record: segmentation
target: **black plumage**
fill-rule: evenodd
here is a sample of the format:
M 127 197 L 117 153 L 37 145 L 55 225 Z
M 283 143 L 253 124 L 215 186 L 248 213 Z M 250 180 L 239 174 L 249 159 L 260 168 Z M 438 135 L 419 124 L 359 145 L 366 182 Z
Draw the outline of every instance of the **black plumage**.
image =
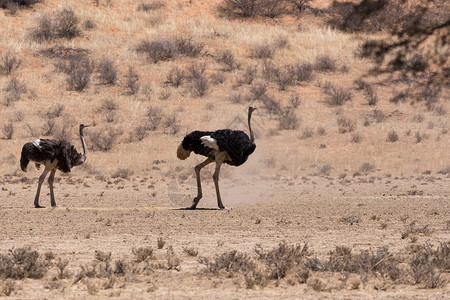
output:
M 187 150 L 192 151 L 196 154 L 202 155 L 210 158 L 215 159 L 216 150 L 204 145 L 200 137 L 209 136 L 216 141 L 220 151 L 227 153 L 229 158 L 224 161 L 224 163 L 234 166 L 239 166 L 246 162 L 248 158 L 255 150 L 256 146 L 250 139 L 246 133 L 239 130 L 224 129 L 211 132 L 213 131 L 195 131 L 185 136 L 182 143 L 182 147 Z
M 248 122 L 250 137 L 242 131 L 238 130 L 225 129 L 214 131 L 194 131 L 185 136 L 182 142 L 177 149 L 177 157 L 182 160 L 188 158 L 191 152 L 208 157 L 205 161 L 195 167 L 197 182 L 198 194 L 194 199 L 190 209 L 195 209 L 199 201 L 202 197 L 202 193 L 200 175 L 200 170 L 211 162 L 216 162 L 216 169 L 214 173 L 213 178 L 215 185 L 218 205 L 221 209 L 225 208 L 222 203 L 218 184 L 220 168 L 223 163 L 234 166 L 239 166 L 246 162 L 249 156 L 255 151 L 256 147 L 254 140 L 254 136 L 251 127 L 251 118 L 252 112 L 257 108 L 249 107 L 248 112 Z
M 50 175 L 48 179 L 50 190 L 51 205 L 56 206 L 53 190 L 53 185 L 55 173 L 58 170 L 66 173 L 71 171 L 72 167 L 80 165 L 86 161 L 86 147 L 83 134 L 83 129 L 89 125 L 81 124 L 79 128 L 80 137 L 83 149 L 83 154 L 77 152 L 74 146 L 65 140 L 49 139 L 39 139 L 32 142 L 26 142 L 22 148 L 20 162 L 20 166 L 23 171 L 27 173 L 27 167 L 30 161 L 35 163 L 38 169 L 40 165 L 44 165 L 45 169 L 39 178 L 38 187 L 35 198 L 34 204 L 36 208 L 40 208 L 39 199 L 40 190 L 43 182 L 50 171 Z
M 20 164 L 23 171 L 25 171 L 30 160 L 35 162 L 39 165 L 47 160 L 53 161 L 58 160 L 56 168 L 65 173 L 70 172 L 71 168 L 77 165 L 83 154 L 78 153 L 74 146 L 71 145 L 68 141 L 62 140 L 44 139 L 40 139 L 38 146 L 31 142 L 25 143 L 22 149 Z

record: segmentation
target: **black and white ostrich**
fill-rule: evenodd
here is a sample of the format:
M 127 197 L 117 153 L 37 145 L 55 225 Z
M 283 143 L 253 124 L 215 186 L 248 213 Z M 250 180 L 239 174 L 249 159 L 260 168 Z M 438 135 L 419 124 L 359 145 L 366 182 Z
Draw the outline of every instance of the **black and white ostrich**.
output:
M 41 164 L 45 166 L 45 168 L 39 179 L 38 186 L 34 202 L 35 208 L 45 208 L 39 205 L 40 190 L 46 176 L 50 172 L 48 180 L 50 191 L 51 206 L 55 208 L 56 204 L 54 197 L 53 184 L 56 170 L 59 170 L 65 173 L 70 172 L 72 167 L 80 165 L 85 162 L 87 155 L 86 147 L 83 133 L 83 129 L 90 126 L 82 123 L 79 127 L 79 132 L 83 150 L 83 154 L 78 153 L 74 146 L 72 146 L 67 140 L 49 139 L 37 139 L 24 145 L 22 149 L 20 163 L 21 169 L 25 172 L 27 172 L 27 166 L 30 161 L 34 162 L 38 170 Z
M 212 162 L 216 162 L 215 172 L 213 176 L 219 209 L 225 209 L 221 199 L 218 182 L 219 178 L 220 167 L 224 163 L 234 166 L 239 166 L 246 162 L 248 158 L 255 150 L 256 146 L 254 142 L 254 135 L 251 128 L 251 118 L 253 111 L 257 109 L 251 105 L 248 109 L 248 122 L 250 137 L 242 131 L 238 130 L 225 129 L 214 131 L 194 131 L 185 136 L 177 151 L 177 158 L 184 160 L 189 157 L 191 152 L 208 157 L 205 161 L 199 164 L 195 168 L 197 183 L 198 193 L 189 209 L 195 209 L 202 196 L 202 192 L 200 174 L 201 169 Z

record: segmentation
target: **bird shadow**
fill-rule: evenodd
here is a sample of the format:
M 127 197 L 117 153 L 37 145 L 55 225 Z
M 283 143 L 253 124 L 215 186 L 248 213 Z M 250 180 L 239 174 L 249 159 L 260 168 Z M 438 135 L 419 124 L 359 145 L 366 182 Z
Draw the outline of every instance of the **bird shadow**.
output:
M 192 211 L 218 211 L 223 209 L 217 208 L 200 208 L 192 209 L 189 207 L 185 208 L 176 208 L 172 210 L 180 210 L 185 211 L 183 210 Z

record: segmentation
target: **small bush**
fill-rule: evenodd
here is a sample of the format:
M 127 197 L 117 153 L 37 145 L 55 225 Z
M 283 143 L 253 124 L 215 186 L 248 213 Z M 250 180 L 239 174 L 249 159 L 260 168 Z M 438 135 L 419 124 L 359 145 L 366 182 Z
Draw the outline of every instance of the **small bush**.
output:
M 65 107 L 63 104 L 59 103 L 51 106 L 45 114 L 46 118 L 53 118 L 60 117 L 62 114 L 65 108 Z
M 0 276 L 3 278 L 22 279 L 27 278 L 38 279 L 42 279 L 45 275 L 50 267 L 50 263 L 44 258 L 35 250 L 31 250 L 30 246 L 25 248 L 20 248 L 9 250 L 9 253 L 6 255 L 0 255 Z
M 250 92 L 252 96 L 252 98 L 256 100 L 260 100 L 266 95 L 268 84 L 265 82 L 255 82 L 257 83 L 253 83 L 250 87 Z
M 13 136 L 14 132 L 14 125 L 12 121 L 9 121 L 9 122 L 3 125 L 3 132 L 5 136 L 6 139 L 11 140 Z
M 193 79 L 190 84 L 191 89 L 194 91 L 197 96 L 202 97 L 206 94 L 209 89 L 209 83 L 208 79 L 204 76 L 200 76 L 200 77 Z
M 81 67 L 74 70 L 74 71 L 70 73 L 68 79 L 67 77 L 68 89 L 71 90 L 80 92 L 82 91 L 89 86 L 90 81 L 91 79 L 92 69 L 83 67 Z
M 376 91 L 373 86 L 369 84 L 365 84 L 363 89 L 365 96 L 367 100 L 368 105 L 376 105 L 378 101 L 378 96 Z
M 262 101 L 265 107 L 268 111 L 269 113 L 274 114 L 276 115 L 280 113 L 282 109 L 280 103 L 273 98 L 275 97 L 268 95 L 263 95 L 260 100 Z M 286 113 L 290 116 L 288 117 L 292 117 L 290 114 L 292 113 Z M 292 111 L 293 113 L 293 109 L 288 111 Z
M 149 106 L 147 110 L 146 116 L 148 125 L 149 125 L 149 129 L 153 131 L 157 129 L 159 126 L 163 117 L 161 109 L 155 107 Z
M 193 256 L 194 257 L 198 255 L 198 250 L 190 246 L 191 247 L 183 247 L 183 251 L 190 256 Z
M 266 45 L 263 44 L 259 45 L 254 45 L 250 50 L 250 57 L 255 58 L 264 59 L 268 59 L 273 57 L 275 53 L 275 48 L 271 45 Z
M 4 89 L 6 93 L 5 98 L 5 103 L 7 106 L 13 102 L 20 100 L 22 96 L 22 94 L 26 93 L 27 89 L 25 84 L 17 79 L 18 78 L 12 77 L 9 81 L 5 89 Z
M 164 239 L 162 237 L 158 237 L 157 240 L 157 247 L 158 249 L 162 249 L 164 247 L 165 243 Z
M 92 150 L 97 150 L 106 152 L 107 151 L 111 150 L 122 133 L 120 130 L 117 130 L 111 127 L 107 129 L 94 131 L 94 130 L 90 131 L 89 134 L 90 146 Z
M 186 76 L 188 80 L 192 81 L 192 80 L 201 78 L 206 69 L 206 63 L 200 62 L 193 62 L 186 67 L 187 76 Z
M 21 62 L 22 61 L 15 56 L 15 55 L 10 52 L 0 56 L 0 73 L 4 74 L 5 75 L 9 75 L 16 69 L 20 66 Z
M 151 41 L 144 40 L 140 42 L 136 49 L 137 52 L 146 54 L 149 59 L 156 63 L 160 61 L 165 61 L 177 56 L 177 51 L 176 46 L 173 40 L 167 39 L 161 39 L 157 40 Z
M 394 142 L 398 141 L 399 137 L 396 131 L 392 130 L 388 133 L 388 139 L 386 139 L 390 142 Z
M 336 69 L 336 61 L 329 56 L 327 55 L 322 55 L 318 57 L 317 57 L 314 64 L 314 69 L 320 72 L 334 72 Z
M 99 78 L 102 84 L 110 85 L 114 85 L 116 82 L 118 77 L 117 76 L 117 69 L 112 60 L 108 58 L 103 58 L 98 64 L 97 68 L 99 73 Z
M 191 37 L 176 37 L 175 40 L 175 45 L 178 53 L 189 57 L 197 57 L 201 52 L 204 47 L 204 44 L 195 42 L 193 40 Z
M 128 93 L 129 95 L 133 95 L 137 94 L 140 88 L 139 79 L 139 77 L 133 66 L 129 66 L 128 72 L 126 76 L 126 80 L 125 83 L 127 90 L 128 88 Z
M 280 91 L 284 91 L 287 87 L 294 84 L 295 83 L 295 79 L 293 69 L 287 66 L 285 66 L 285 67 L 275 74 L 275 83 L 277 84 Z
M 428 69 L 429 65 L 428 60 L 421 54 L 415 54 L 415 55 L 408 59 L 406 63 L 407 65 L 407 69 L 412 72 L 414 73 L 423 72 L 427 69 Z
M 358 133 L 354 133 L 352 136 L 352 142 L 356 143 L 360 143 L 362 140 L 362 138 L 360 134 Z
M 56 14 L 56 35 L 61 38 L 71 39 L 80 35 L 81 33 L 78 27 L 79 20 L 75 13 L 72 9 L 65 8 Z
M 297 108 L 301 105 L 301 101 L 299 95 L 295 93 L 291 93 L 293 94 L 290 94 L 288 100 L 291 106 L 296 109 Z
M 257 67 L 255 66 L 248 66 L 243 73 L 239 79 L 237 80 L 239 84 L 251 84 L 256 77 L 257 75 Z
M 210 75 L 210 81 L 214 84 L 220 84 L 225 82 L 226 78 L 226 77 L 223 72 L 215 72 Z
M 319 136 L 323 136 L 326 135 L 326 129 L 323 127 L 318 127 L 317 129 L 317 133 Z
M 372 164 L 366 162 L 364 163 L 360 166 L 360 167 L 358 171 L 362 173 L 367 175 L 368 174 L 374 171 L 375 170 L 375 166 Z
M 142 3 L 137 7 L 138 11 L 142 11 L 146 12 L 160 9 L 166 7 L 166 3 L 158 0 L 153 1 L 148 3 Z
M 37 25 L 31 32 L 31 38 L 37 41 L 37 42 L 41 42 L 50 41 L 56 38 L 55 27 L 54 21 L 51 17 L 50 15 L 42 15 L 37 21 Z
M 141 247 L 139 248 L 134 248 L 133 247 L 132 252 L 135 256 L 135 261 L 138 263 L 145 261 L 148 259 L 151 259 L 153 256 L 153 249 L 150 247 Z
M 273 81 L 276 77 L 279 72 L 280 72 L 279 68 L 277 68 L 271 60 L 264 60 L 263 62 L 262 69 L 262 73 L 263 77 L 267 80 Z
M 244 95 L 240 92 L 233 92 L 229 97 L 230 102 L 237 104 L 245 102 L 249 100 L 251 98 L 247 96 L 249 95 Z
M 239 69 L 240 67 L 240 63 L 236 61 L 234 54 L 229 50 L 226 50 L 218 54 L 217 59 L 216 57 L 217 62 L 221 63 L 225 65 L 225 71 L 230 72 L 236 69 Z
M 313 69 L 312 65 L 308 63 L 303 63 L 305 64 L 295 64 L 293 68 L 293 74 L 295 79 L 298 83 L 312 80 L 313 76 L 313 72 L 312 74 Z
M 285 108 L 282 112 L 279 118 L 279 128 L 282 130 L 294 130 L 299 128 L 300 124 L 300 120 L 297 116 L 295 112 L 295 110 L 289 108 Z
M 304 139 L 313 137 L 314 133 L 313 129 L 309 127 L 305 127 L 303 130 L 303 132 L 301 138 Z
M 167 117 L 166 115 L 164 124 L 166 128 L 169 128 L 171 133 L 174 134 L 178 133 L 181 127 L 179 123 L 178 116 L 174 114 L 168 116 Z
M 93 21 L 89 20 L 85 20 L 87 21 L 83 22 L 83 25 L 82 25 L 84 29 L 89 30 L 96 28 L 96 24 Z
M 352 95 L 350 91 L 344 88 L 335 85 L 331 83 L 327 82 L 324 86 L 323 89 L 324 93 L 328 96 L 326 101 L 329 105 L 334 106 L 340 106 L 344 104 L 346 102 L 352 100 Z
M 346 117 L 340 117 L 337 119 L 338 129 L 339 133 L 353 132 L 356 128 L 356 122 Z
M 166 81 L 165 83 L 172 85 L 172 86 L 177 88 L 182 85 L 183 81 L 184 81 L 185 77 L 184 71 L 177 67 L 173 67 L 166 76 Z

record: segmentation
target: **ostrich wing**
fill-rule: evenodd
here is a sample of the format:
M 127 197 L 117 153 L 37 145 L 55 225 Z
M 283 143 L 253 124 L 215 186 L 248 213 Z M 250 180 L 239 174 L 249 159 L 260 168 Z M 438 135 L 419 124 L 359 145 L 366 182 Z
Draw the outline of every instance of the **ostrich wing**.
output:
M 200 138 L 200 141 L 201 139 L 203 145 L 210 148 L 217 150 L 219 150 L 219 147 L 216 140 L 210 136 L 208 135 Z

